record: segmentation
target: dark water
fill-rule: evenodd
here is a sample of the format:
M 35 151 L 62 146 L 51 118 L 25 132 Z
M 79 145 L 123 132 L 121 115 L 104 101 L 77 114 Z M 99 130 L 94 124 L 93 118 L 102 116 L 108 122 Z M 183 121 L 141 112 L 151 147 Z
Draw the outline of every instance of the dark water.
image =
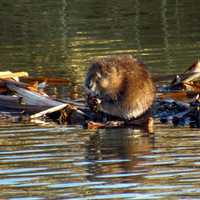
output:
M 178 128 L 156 123 L 155 128 L 156 136 L 152 138 L 140 136 L 144 132 L 130 129 L 112 130 L 101 130 L 95 131 L 85 130 L 80 127 L 59 126 L 54 124 L 43 124 L 34 122 L 25 124 L 0 121 L 0 198 L 16 200 L 26 199 L 30 200 L 41 199 L 175 199 L 199 199 L 200 195 L 199 183 L 200 179 L 200 129 Z M 34 1 L 26 0 L 0 0 L 0 64 L 1 70 L 26 71 L 35 76 L 65 77 L 71 81 L 67 86 L 58 90 L 58 96 L 65 98 L 73 90 L 81 91 L 81 84 L 86 69 L 91 59 L 105 55 L 125 53 L 130 53 L 145 61 L 152 74 L 164 74 L 179 73 L 200 57 L 200 35 L 199 16 L 200 0 L 155 0 L 151 1 L 143 0 L 128 0 L 124 1 L 114 0 L 105 1 L 99 0 L 57 0 Z

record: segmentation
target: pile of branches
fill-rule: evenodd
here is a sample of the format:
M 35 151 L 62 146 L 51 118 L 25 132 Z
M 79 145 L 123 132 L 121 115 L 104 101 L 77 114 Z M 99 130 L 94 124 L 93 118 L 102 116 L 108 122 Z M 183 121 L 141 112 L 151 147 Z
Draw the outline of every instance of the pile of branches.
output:
M 27 72 L 18 72 L 14 73 L 9 71 L 0 72 L 0 116 L 1 118 L 17 116 L 19 120 L 32 120 L 34 119 L 51 120 L 61 124 L 77 124 L 89 128 L 118 128 L 130 126 L 132 127 L 136 124 L 140 124 L 140 120 L 128 123 L 110 118 L 105 114 L 96 109 L 92 110 L 86 105 L 84 101 L 71 101 L 54 99 L 45 93 L 44 90 L 47 82 L 48 85 L 55 84 L 66 84 L 68 81 L 64 79 L 40 77 L 36 78 L 30 77 Z M 175 125 L 196 127 L 200 127 L 200 99 L 199 95 L 200 91 L 200 85 L 199 81 L 200 75 L 200 62 L 195 62 L 195 63 L 181 74 L 174 76 L 170 76 L 172 79 L 171 83 L 166 86 L 158 85 L 157 90 L 157 96 L 154 104 L 152 108 L 152 117 L 148 118 L 147 123 L 148 131 L 153 133 L 153 119 L 159 119 L 161 123 L 171 123 Z M 163 77 L 159 77 L 159 79 L 163 79 Z

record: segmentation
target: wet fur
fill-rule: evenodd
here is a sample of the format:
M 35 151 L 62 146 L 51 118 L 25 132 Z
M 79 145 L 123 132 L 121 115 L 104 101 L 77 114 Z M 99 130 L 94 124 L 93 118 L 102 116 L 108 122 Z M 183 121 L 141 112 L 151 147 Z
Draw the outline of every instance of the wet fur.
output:
M 101 100 L 100 107 L 101 111 L 109 114 L 115 116 L 125 119 L 137 118 L 150 108 L 153 102 L 155 94 L 154 86 L 149 74 L 146 70 L 143 63 L 134 58 L 130 55 L 122 55 L 120 56 L 112 56 L 100 59 L 94 62 L 90 67 L 87 73 L 85 81 L 85 85 L 86 91 L 90 94 L 94 95 Z

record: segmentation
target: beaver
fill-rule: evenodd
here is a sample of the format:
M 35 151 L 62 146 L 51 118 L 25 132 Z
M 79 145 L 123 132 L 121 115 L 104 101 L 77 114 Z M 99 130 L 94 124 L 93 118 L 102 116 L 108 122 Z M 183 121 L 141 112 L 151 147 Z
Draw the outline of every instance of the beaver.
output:
M 110 56 L 99 59 L 92 63 L 87 72 L 85 80 L 85 86 L 87 94 L 94 96 L 99 100 L 100 111 L 102 111 L 110 115 L 118 117 L 122 119 L 128 120 L 137 118 L 149 110 L 154 100 L 155 94 L 155 88 L 152 80 L 150 76 L 143 63 L 130 55 L 118 55 L 116 56 Z

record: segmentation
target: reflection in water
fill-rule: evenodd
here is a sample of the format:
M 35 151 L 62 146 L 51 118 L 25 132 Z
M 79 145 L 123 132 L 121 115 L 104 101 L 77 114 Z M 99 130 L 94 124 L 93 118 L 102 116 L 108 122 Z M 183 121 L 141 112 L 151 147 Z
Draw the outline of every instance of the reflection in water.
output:
M 200 152 L 199 146 L 200 142 L 199 131 L 188 129 L 181 130 L 167 127 L 156 127 L 156 134 L 154 138 L 145 137 L 141 136 L 142 132 L 134 131 L 130 129 L 121 129 L 90 131 L 74 128 L 46 126 L 42 128 L 34 125 L 24 127 L 20 124 L 17 128 L 14 124 L 10 124 L 9 132 L 1 126 L 0 135 L 0 198 L 7 199 L 17 198 L 62 199 L 104 199 L 111 198 L 116 199 L 137 198 L 143 199 L 182 198 L 198 197 L 200 193 L 199 188 L 200 172 L 199 168 Z
M 118 193 L 120 188 L 120 193 L 126 193 L 127 189 L 137 186 L 139 182 L 144 182 L 144 174 L 148 172 L 148 168 L 140 166 L 144 159 L 138 159 L 137 155 L 141 154 L 148 155 L 153 147 L 153 139 L 146 137 L 142 137 L 136 134 L 134 130 L 128 129 L 117 129 L 111 130 L 99 130 L 96 134 L 91 136 L 88 146 L 87 155 L 87 160 L 93 164 L 88 166 L 88 170 L 89 174 L 88 179 L 89 181 L 98 182 L 100 179 L 104 184 L 100 186 L 94 186 L 95 192 L 93 193 L 100 195 L 108 193 L 107 189 L 112 189 L 112 194 Z
M 188 1 L 172 1 L 160 0 L 145 2 L 141 2 L 137 0 L 129 0 L 122 4 L 120 0 L 112 0 L 106 3 L 98 0 L 90 1 L 92 0 L 83 1 L 79 0 L 71 1 L 53 1 L 49 0 L 36 2 L 23 0 L 14 4 L 6 0 L 0 2 L 1 11 L 0 9 L 1 26 L 0 39 L 1 43 L 0 50 L 0 54 L 1 66 L 6 69 L 25 70 L 37 75 L 61 76 L 69 78 L 72 85 L 82 82 L 85 69 L 90 59 L 104 55 L 110 54 L 125 53 L 129 52 L 144 60 L 149 66 L 150 70 L 155 73 L 162 72 L 172 73 L 174 71 L 182 71 L 177 68 L 179 66 L 183 69 L 194 61 L 199 55 L 199 29 L 197 25 L 198 20 L 199 2 L 194 0 L 195 3 L 188 3 Z
M 130 171 L 134 169 L 137 165 L 138 161 L 134 154 L 139 153 L 149 154 L 148 153 L 148 151 L 152 149 L 153 144 L 151 144 L 152 140 L 152 138 L 146 137 L 141 137 L 138 135 L 136 135 L 135 131 L 131 129 L 118 129 L 114 130 L 111 129 L 107 130 L 101 130 L 96 133 L 96 134 L 91 136 L 90 141 L 88 147 L 88 160 L 97 162 L 97 166 L 98 168 L 98 163 L 102 163 L 96 161 L 101 160 L 107 160 L 108 163 L 113 161 L 118 160 L 120 166 L 120 161 L 122 161 L 122 166 L 121 170 L 126 172 L 130 170 Z M 108 174 L 113 174 L 110 172 L 108 172 Z M 99 170 L 95 170 L 96 172 Z M 100 170 L 99 173 L 101 174 Z

